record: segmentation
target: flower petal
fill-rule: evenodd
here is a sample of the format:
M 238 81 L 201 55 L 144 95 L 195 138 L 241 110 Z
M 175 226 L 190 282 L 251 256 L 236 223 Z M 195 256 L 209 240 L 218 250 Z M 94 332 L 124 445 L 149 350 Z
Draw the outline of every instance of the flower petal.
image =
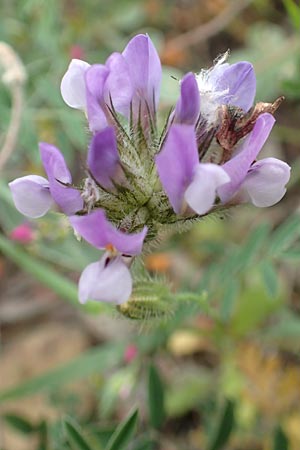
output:
M 87 62 L 77 59 L 73 59 L 70 64 L 67 71 L 63 77 L 61 83 L 61 94 L 66 104 L 71 107 L 77 109 L 86 110 L 86 91 L 84 77 L 86 71 L 90 66 Z
M 108 58 L 105 65 L 109 70 L 109 74 L 105 84 L 105 99 L 107 104 L 110 105 L 110 96 L 115 110 L 127 117 L 129 117 L 130 111 L 130 103 L 132 99 L 133 93 L 133 87 L 130 74 L 128 65 L 123 55 L 119 53 L 115 52 Z
M 162 72 L 160 60 L 157 52 L 151 40 L 148 35 L 141 34 L 134 37 L 127 45 L 123 52 L 123 55 L 129 67 L 130 75 L 134 88 L 135 92 L 140 98 L 144 98 L 146 100 L 151 111 L 156 110 L 159 99 L 160 88 Z
M 89 169 L 94 177 L 99 183 L 102 186 L 106 188 L 113 188 L 112 180 L 119 165 L 119 157 L 115 133 L 113 127 L 108 127 L 103 130 L 95 134 L 91 141 L 89 149 L 87 161 Z
M 180 97 L 176 104 L 174 122 L 179 123 L 190 125 L 195 125 L 199 116 L 200 110 L 200 98 L 198 86 L 194 73 L 190 73 L 186 74 L 182 80 L 180 86 Z
M 191 183 L 195 168 L 199 162 L 194 127 L 189 125 L 172 125 L 169 131 L 164 145 L 161 152 L 155 158 L 160 180 L 167 194 L 173 208 L 176 213 L 180 213 L 182 206 L 185 191 L 189 184 Z
M 252 165 L 241 187 L 242 192 L 246 193 L 253 204 L 258 207 L 267 207 L 275 204 L 281 200 L 286 191 L 285 187 L 289 180 L 290 176 L 290 166 L 284 162 L 275 158 L 266 158 Z
M 122 304 L 128 300 L 132 291 L 132 278 L 129 270 L 122 260 L 120 256 L 111 259 L 106 251 L 100 261 L 91 264 L 86 267 L 82 273 L 79 282 L 79 299 L 80 303 L 85 303 L 88 299 L 116 304 Z
M 225 185 L 218 189 L 218 193 L 223 203 L 225 203 L 237 192 L 245 178 L 251 165 L 256 158 L 267 139 L 275 122 L 274 118 L 271 114 L 265 113 L 259 116 L 251 133 L 246 138 L 242 144 L 238 153 L 222 166 L 229 176 L 231 181 Z
M 223 71 L 219 75 L 218 80 L 216 80 L 217 90 L 222 91 L 227 91 L 227 92 L 222 99 L 222 103 L 237 106 L 241 108 L 245 111 L 249 110 L 253 104 L 256 92 L 256 79 L 253 66 L 248 62 L 239 62 L 234 64 L 226 66 Z
M 40 152 L 43 165 L 48 177 L 49 182 L 50 192 L 54 200 L 63 211 L 65 214 L 70 215 L 75 213 L 83 208 L 83 202 L 79 190 L 63 185 L 72 183 L 71 175 L 67 167 L 64 159 L 60 151 L 53 145 L 46 143 L 40 143 Z
M 30 175 L 15 179 L 9 185 L 15 206 L 19 212 L 26 216 L 33 218 L 37 218 L 43 216 L 50 208 L 53 202 L 50 192 L 48 180 L 40 176 L 34 175 Z
M 87 112 L 90 130 L 93 132 L 99 131 L 107 126 L 107 120 L 104 109 L 105 109 L 105 83 L 109 74 L 109 69 L 103 65 L 97 64 L 91 66 L 85 73 L 86 92 L 87 104 Z
M 216 192 L 219 187 L 231 180 L 228 175 L 222 167 L 218 165 L 210 163 L 200 163 L 196 168 L 194 177 L 192 182 L 187 189 L 184 196 L 186 201 L 193 210 L 200 215 L 204 214 L 210 210 L 215 202 Z
M 121 253 L 128 255 L 135 255 L 141 253 L 144 239 L 147 232 L 147 227 L 144 227 L 141 232 L 133 234 L 128 234 L 115 228 L 107 219 L 103 210 L 99 209 L 87 215 L 79 216 L 74 216 L 70 217 L 70 222 L 76 232 L 92 245 L 97 248 L 102 249 L 111 244 Z

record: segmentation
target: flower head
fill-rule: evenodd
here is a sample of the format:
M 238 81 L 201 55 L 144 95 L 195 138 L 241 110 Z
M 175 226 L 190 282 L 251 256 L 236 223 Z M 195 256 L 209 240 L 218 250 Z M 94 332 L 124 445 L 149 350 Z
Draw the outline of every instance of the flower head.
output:
M 253 104 L 256 88 L 256 82 L 253 67 L 249 62 L 227 63 L 227 54 L 217 60 L 212 68 L 200 71 L 197 75 L 190 72 L 181 79 L 179 97 L 161 129 L 157 124 L 161 78 L 161 65 L 158 54 L 149 36 L 140 34 L 131 39 L 122 53 L 115 52 L 103 63 L 91 65 L 78 59 L 72 61 L 61 83 L 61 92 L 64 100 L 70 107 L 83 110 L 87 116 L 91 137 L 81 180 L 74 185 L 63 156 L 57 148 L 44 142 L 40 146 L 42 162 L 48 178 L 30 175 L 11 182 L 10 186 L 17 209 L 29 217 L 41 217 L 54 204 L 68 216 L 74 231 L 99 250 L 105 251 L 100 260 L 87 266 L 82 273 L 79 283 L 79 297 L 82 304 L 89 299 L 114 303 L 129 317 L 140 317 L 141 294 L 134 295 L 130 267 L 134 258 L 142 253 L 143 249 L 159 240 L 164 230 L 185 228 L 210 213 L 224 210 L 233 204 L 250 202 L 259 207 L 270 206 L 280 200 L 285 192 L 290 170 L 287 164 L 274 158 L 268 158 L 257 161 L 257 157 L 268 137 L 275 122 L 273 115 L 281 102 Z M 142 288 L 144 303 L 149 310 L 151 301 Z M 157 296 L 169 297 L 159 286 Z M 130 311 L 130 303 L 135 306 L 134 312 Z M 150 316 L 155 316 L 157 310 L 153 309 Z

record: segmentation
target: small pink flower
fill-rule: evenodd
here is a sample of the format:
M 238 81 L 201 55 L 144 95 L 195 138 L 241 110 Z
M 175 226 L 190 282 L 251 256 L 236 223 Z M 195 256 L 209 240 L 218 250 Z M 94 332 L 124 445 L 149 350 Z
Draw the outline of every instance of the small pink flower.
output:
M 31 227 L 28 223 L 23 223 L 18 226 L 11 231 L 9 237 L 12 240 L 18 242 L 22 244 L 27 244 L 33 241 L 34 239 L 34 233 Z
M 71 45 L 70 51 L 70 55 L 71 59 L 79 59 L 81 60 L 85 58 L 85 52 L 83 48 L 79 45 L 77 44 L 72 46 Z
M 131 363 L 137 356 L 138 352 L 138 351 L 137 347 L 133 344 L 129 344 L 125 350 L 124 355 L 124 359 L 127 364 Z

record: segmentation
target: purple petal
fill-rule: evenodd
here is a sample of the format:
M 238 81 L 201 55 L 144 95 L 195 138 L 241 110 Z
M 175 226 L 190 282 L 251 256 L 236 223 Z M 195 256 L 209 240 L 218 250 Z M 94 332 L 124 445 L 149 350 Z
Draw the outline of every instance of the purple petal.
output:
M 229 176 L 231 181 L 219 189 L 218 193 L 223 203 L 225 203 L 237 192 L 245 178 L 251 165 L 256 158 L 267 139 L 275 122 L 274 118 L 271 114 L 265 113 L 259 116 L 251 133 L 246 138 L 242 144 L 238 153 L 230 160 L 222 166 Z
M 194 127 L 189 125 L 172 125 L 168 133 L 163 149 L 155 159 L 160 180 L 173 208 L 176 213 L 180 213 L 182 206 L 185 191 L 192 180 L 195 168 L 199 162 Z
M 199 116 L 200 110 L 200 98 L 198 86 L 197 82 L 193 73 L 190 72 L 182 79 L 180 87 L 180 97 L 176 105 L 175 112 L 174 123 L 180 123 L 190 125 L 195 125 Z
M 264 207 L 272 206 L 281 200 L 286 191 L 285 187 L 289 180 L 290 176 L 290 166 L 284 162 L 275 158 L 266 158 L 252 165 L 241 187 L 242 193 L 246 194 L 250 200 L 255 206 Z
M 87 107 L 87 112 L 90 130 L 93 132 L 96 132 L 101 130 L 107 126 L 107 119 L 104 111 L 105 109 L 105 83 L 109 75 L 109 69 L 103 65 L 97 64 L 98 65 L 93 65 L 86 71 L 85 76 L 86 89 Z
M 247 111 L 252 107 L 256 92 L 256 79 L 253 66 L 248 62 L 238 62 L 238 63 L 226 66 L 223 71 L 218 77 L 216 89 L 220 91 L 228 91 L 222 99 L 223 104 L 227 104 L 237 106 L 241 108 L 245 111 Z
M 74 214 L 83 208 L 83 201 L 79 191 L 73 188 L 63 185 L 72 183 L 72 179 L 63 157 L 59 150 L 54 146 L 47 143 L 39 143 L 42 162 L 49 181 L 50 192 L 54 200 L 66 215 Z
M 30 175 L 20 178 L 18 178 L 11 182 L 9 184 L 14 203 L 18 211 L 24 215 L 33 218 L 37 218 L 43 216 L 50 208 L 53 202 L 49 189 L 49 185 L 48 180 L 40 176 L 34 175 Z
M 128 300 L 132 291 L 132 278 L 129 270 L 120 257 L 110 258 L 109 254 L 107 251 L 103 256 L 100 261 L 91 264 L 86 267 L 82 273 L 79 282 L 79 299 L 80 303 L 85 303 L 88 299 L 116 304 L 122 304 Z
M 135 255 L 141 253 L 144 239 L 147 233 L 147 226 L 141 232 L 133 234 L 127 234 L 115 228 L 107 219 L 103 210 L 97 210 L 87 215 L 81 216 L 74 216 L 70 217 L 71 224 L 76 232 L 92 245 L 97 248 L 102 249 L 111 244 L 121 253 L 128 255 Z
M 128 65 L 132 82 L 137 96 L 146 100 L 151 111 L 156 110 L 159 98 L 161 80 L 162 72 L 160 60 L 157 52 L 149 36 L 141 34 L 134 37 L 127 45 L 123 52 L 123 55 Z
M 122 114 L 127 117 L 129 117 L 130 111 L 130 103 L 132 99 L 133 93 L 133 87 L 130 74 L 128 65 L 124 58 L 122 54 L 118 53 L 113 53 L 107 60 L 105 65 L 109 70 L 109 74 L 105 84 L 105 100 L 108 105 L 110 105 L 110 97 L 111 97 L 113 105 L 116 111 Z
M 92 139 L 89 149 L 87 161 L 89 169 L 94 177 L 100 185 L 106 188 L 113 188 L 112 180 L 119 165 L 119 157 L 115 133 L 113 127 L 108 127 L 101 131 L 96 133 Z
M 229 176 L 221 166 L 210 163 L 200 163 L 196 168 L 194 177 L 192 182 L 187 189 L 184 196 L 186 201 L 193 210 L 200 215 L 204 214 L 210 210 L 214 204 L 217 189 L 224 184 L 229 182 L 230 180 Z
M 90 66 L 87 62 L 77 59 L 73 59 L 70 64 L 67 71 L 63 77 L 61 83 L 61 94 L 65 103 L 69 106 L 73 108 L 79 109 L 86 110 L 86 93 L 84 77 L 86 71 Z

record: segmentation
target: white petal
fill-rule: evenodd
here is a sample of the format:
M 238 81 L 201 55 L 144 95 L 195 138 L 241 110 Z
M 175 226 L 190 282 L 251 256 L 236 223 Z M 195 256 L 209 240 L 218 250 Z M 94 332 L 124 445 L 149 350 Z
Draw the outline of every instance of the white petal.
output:
M 230 178 L 223 168 L 218 165 L 210 163 L 200 163 L 196 168 L 192 183 L 190 184 L 185 193 L 185 200 L 194 211 L 200 215 L 205 213 L 211 209 L 215 201 L 216 193 L 217 188 L 230 181 Z
M 53 202 L 49 189 L 49 184 L 48 180 L 40 176 L 34 175 L 31 175 L 19 178 L 9 183 L 14 203 L 19 212 L 31 218 L 37 218 L 43 216 L 50 208 Z
M 244 192 L 249 196 L 251 202 L 258 207 L 266 207 L 271 206 L 280 201 L 285 194 L 286 190 L 285 186 L 289 180 L 290 176 L 290 167 L 286 163 L 275 158 L 267 158 L 257 162 L 253 165 L 241 187 Z
M 77 109 L 86 110 L 86 94 L 85 81 L 84 76 L 86 71 L 90 66 L 87 62 L 77 59 L 73 59 L 70 64 L 67 71 L 63 77 L 61 83 L 61 94 L 66 104 L 71 107 Z
M 82 273 L 79 282 L 79 299 L 80 303 L 85 303 L 88 299 L 106 302 L 114 304 L 122 304 L 128 300 L 132 291 L 132 278 L 129 270 L 122 260 L 120 256 L 111 259 L 107 251 L 103 256 L 100 261 L 91 264 L 86 267 Z

